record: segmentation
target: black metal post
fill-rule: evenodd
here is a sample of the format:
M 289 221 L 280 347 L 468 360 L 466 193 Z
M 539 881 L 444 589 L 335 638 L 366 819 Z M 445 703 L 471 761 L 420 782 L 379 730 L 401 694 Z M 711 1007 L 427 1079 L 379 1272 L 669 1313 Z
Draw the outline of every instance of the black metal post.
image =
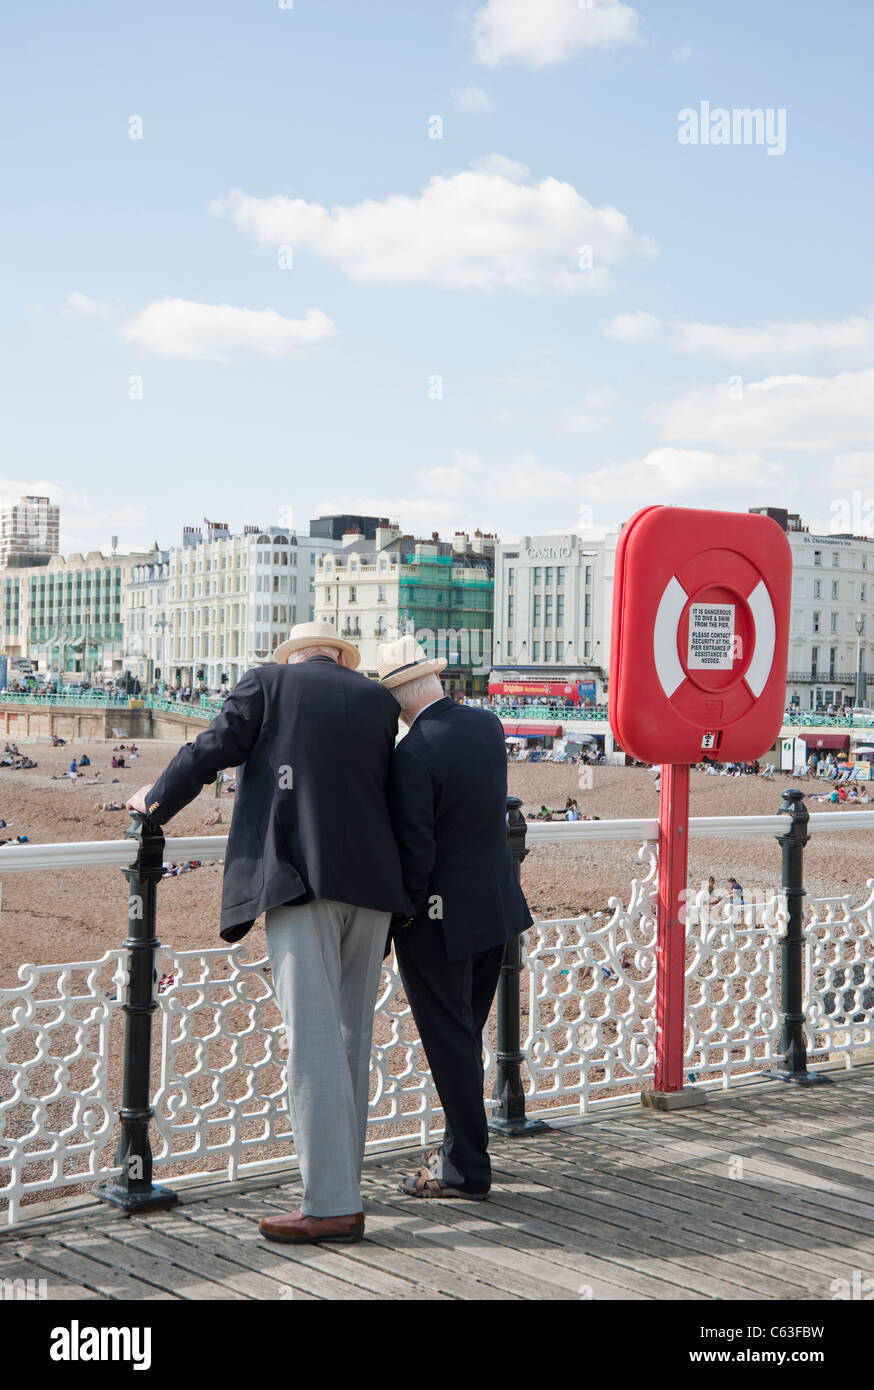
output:
M 148 1130 L 155 1111 L 150 1103 L 151 1087 L 150 1078 L 152 1015 L 158 1006 L 155 994 L 155 954 L 160 943 L 156 936 L 156 890 L 163 871 L 164 836 L 160 828 L 139 813 L 131 813 L 132 822 L 125 835 L 139 842 L 139 849 L 132 867 L 123 870 L 129 884 L 129 920 L 126 946 L 129 981 L 124 1004 L 125 1024 L 122 1107 L 119 1112 L 121 1131 L 115 1160 L 122 1170 L 117 1179 L 93 1189 L 100 1199 L 123 1209 L 128 1214 L 170 1206 L 179 1199 L 174 1191 L 152 1184 L 152 1154 Z
M 488 1127 L 490 1131 L 507 1136 L 518 1136 L 548 1129 L 542 1121 L 526 1118 L 521 1066 L 524 1056 L 521 1050 L 521 1014 L 520 979 L 522 968 L 522 937 L 515 936 L 506 944 L 497 994 L 497 1072 L 493 1096 L 500 1104 L 489 1116 Z M 508 838 L 518 877 L 521 882 L 521 865 L 526 853 L 527 822 L 521 812 L 522 801 L 517 796 L 507 796 Z
M 787 929 L 781 945 L 782 984 L 781 997 L 783 1020 L 780 1048 L 786 1067 L 768 1071 L 764 1075 L 806 1086 L 828 1083 L 829 1078 L 821 1073 L 808 1073 L 803 1007 L 803 900 L 807 893 L 803 885 L 803 852 L 810 838 L 808 832 L 809 815 L 803 799 L 804 793 L 796 788 L 787 788 L 782 793 L 783 804 L 779 813 L 790 817 L 790 827 L 777 839 L 782 849 L 782 886 L 787 902 Z

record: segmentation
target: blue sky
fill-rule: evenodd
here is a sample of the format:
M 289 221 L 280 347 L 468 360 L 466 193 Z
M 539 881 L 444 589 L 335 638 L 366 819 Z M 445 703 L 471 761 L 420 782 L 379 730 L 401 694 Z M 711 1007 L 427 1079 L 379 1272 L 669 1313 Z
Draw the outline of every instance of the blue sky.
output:
M 336 508 L 384 512 L 417 533 L 479 525 L 502 534 L 612 525 L 651 501 L 731 508 L 786 503 L 823 529 L 839 516 L 842 500 L 867 517 L 874 488 L 874 357 L 870 64 L 874 11 L 861 1 L 713 5 L 647 0 L 481 0 L 436 5 L 428 0 L 263 0 L 75 6 L 54 1 L 6 7 L 0 92 L 3 156 L 0 497 L 47 489 L 62 503 L 62 549 L 172 541 L 181 525 L 208 516 L 237 526 Z M 786 112 L 786 152 L 752 144 L 680 144 L 679 112 L 702 104 Z

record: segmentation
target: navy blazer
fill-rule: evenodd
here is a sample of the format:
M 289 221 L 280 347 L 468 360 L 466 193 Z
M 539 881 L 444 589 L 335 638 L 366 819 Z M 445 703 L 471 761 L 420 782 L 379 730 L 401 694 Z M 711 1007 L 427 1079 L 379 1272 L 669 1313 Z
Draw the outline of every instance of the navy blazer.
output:
M 401 857 L 405 886 L 414 907 L 414 918 L 408 927 L 393 923 L 394 935 L 407 930 L 409 948 L 413 947 L 417 920 L 440 920 L 448 959 L 458 960 L 504 943 L 531 926 L 532 918 L 520 886 L 506 833 L 507 761 L 502 724 L 493 713 L 444 698 L 422 711 L 396 749 L 391 767 L 390 800 L 392 822 Z
M 410 912 L 387 804 L 389 768 L 397 730 L 398 707 L 393 697 L 378 684 L 322 655 L 301 663 L 268 665 L 247 671 L 224 702 L 222 711 L 193 743 L 184 744 L 150 791 L 147 813 L 158 825 L 167 822 L 225 767 L 238 767 L 237 786 L 224 870 L 220 933 L 227 942 L 241 940 L 260 914 L 276 906 L 326 898 L 390 913 Z

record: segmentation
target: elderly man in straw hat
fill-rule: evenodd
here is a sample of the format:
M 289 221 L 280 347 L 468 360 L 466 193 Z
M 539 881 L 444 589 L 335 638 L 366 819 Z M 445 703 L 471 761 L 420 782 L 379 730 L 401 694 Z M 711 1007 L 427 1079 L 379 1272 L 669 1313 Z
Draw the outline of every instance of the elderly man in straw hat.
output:
M 447 665 L 442 658 L 429 658 L 412 636 L 405 636 L 378 649 L 378 671 L 382 685 L 394 695 L 409 731 L 397 747 L 391 768 L 390 807 L 407 890 L 414 909 L 411 918 L 393 918 L 393 937 L 401 976 L 445 1113 L 445 1138 L 415 1175 L 404 1179 L 400 1189 L 412 1197 L 484 1199 L 492 1183 L 483 1095 L 482 1033 L 494 998 L 506 942 L 527 928 L 532 919 L 518 882 L 507 838 L 506 815 L 507 774 L 502 724 L 491 712 L 446 699 L 437 673 Z
M 373 1015 L 390 915 L 409 910 L 387 804 L 389 767 L 397 731 L 398 707 L 385 689 L 356 672 L 360 653 L 326 622 L 296 625 L 274 654 L 275 662 L 248 671 L 228 696 L 221 712 L 204 733 L 181 749 L 152 788 L 142 788 L 127 805 L 163 825 L 228 765 L 240 768 L 225 862 L 220 930 L 225 941 L 239 941 L 263 912 L 275 991 L 289 1037 L 288 1075 L 291 1122 L 303 1185 L 301 1210 L 264 1218 L 259 1225 L 266 1238 L 287 1243 L 360 1240 L 364 1230 L 360 1183 L 368 1106 L 368 1079 Z

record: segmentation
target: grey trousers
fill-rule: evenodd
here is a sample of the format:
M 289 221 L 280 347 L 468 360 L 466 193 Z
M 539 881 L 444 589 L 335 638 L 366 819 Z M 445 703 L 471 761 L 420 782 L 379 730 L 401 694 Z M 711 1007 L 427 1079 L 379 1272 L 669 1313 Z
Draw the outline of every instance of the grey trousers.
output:
M 361 1211 L 360 1179 L 366 1133 L 369 1090 L 369 1068 L 374 1011 L 390 914 L 324 899 L 300 905 L 275 908 L 266 913 L 266 936 L 275 994 L 289 1036 L 288 1073 L 290 1119 L 304 1190 L 302 1212 L 314 1217 L 353 1214 Z

